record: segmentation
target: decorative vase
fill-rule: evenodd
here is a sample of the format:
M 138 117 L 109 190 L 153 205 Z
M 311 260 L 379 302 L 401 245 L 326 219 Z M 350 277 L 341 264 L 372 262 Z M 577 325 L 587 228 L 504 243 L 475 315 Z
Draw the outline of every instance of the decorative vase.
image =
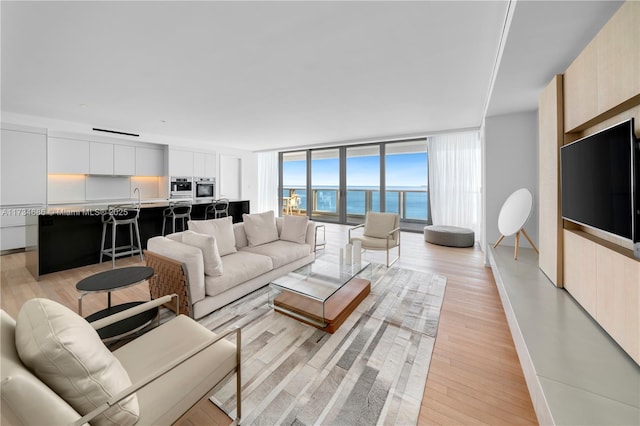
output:
M 345 264 L 350 265 L 352 264 L 352 244 L 346 244 L 345 249 Z
M 359 265 L 361 262 L 361 251 L 362 247 L 361 245 L 361 241 L 357 240 L 353 242 L 353 263 Z

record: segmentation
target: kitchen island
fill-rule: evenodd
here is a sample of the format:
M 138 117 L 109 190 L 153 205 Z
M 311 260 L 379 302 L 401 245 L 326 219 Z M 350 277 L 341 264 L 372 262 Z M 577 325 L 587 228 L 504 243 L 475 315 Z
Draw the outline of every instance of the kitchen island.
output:
M 40 275 L 97 263 L 100 259 L 102 228 L 101 216 L 107 209 L 109 204 L 88 203 L 81 204 L 50 206 L 38 213 L 37 244 L 27 257 L 28 268 L 36 278 Z M 138 220 L 142 247 L 145 250 L 147 239 L 162 234 L 163 211 L 170 204 L 167 200 L 142 203 Z M 229 215 L 233 217 L 233 223 L 242 222 L 242 214 L 250 212 L 249 200 L 235 200 L 229 202 Z M 193 202 L 192 207 L 191 220 L 204 220 L 204 211 L 210 202 Z M 118 230 L 116 245 L 120 246 L 130 244 L 125 226 Z M 104 260 L 110 260 L 107 256 Z

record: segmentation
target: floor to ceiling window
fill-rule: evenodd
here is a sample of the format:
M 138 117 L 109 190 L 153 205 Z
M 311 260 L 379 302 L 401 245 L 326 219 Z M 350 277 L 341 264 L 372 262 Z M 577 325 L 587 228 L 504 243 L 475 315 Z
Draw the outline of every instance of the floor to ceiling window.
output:
M 385 144 L 385 211 L 398 213 L 403 221 L 429 221 L 428 171 L 427 145 L 426 140 L 413 141 Z
M 282 213 L 306 215 L 317 221 L 357 224 L 364 222 L 367 211 L 393 212 L 400 215 L 400 225 L 403 230 L 422 231 L 425 224 L 436 224 L 472 228 L 479 239 L 481 219 L 481 148 L 479 131 L 470 131 L 444 133 L 423 138 L 287 152 L 280 152 L 280 198 L 283 208 Z M 297 200 L 299 208 L 287 208 L 292 199 Z
M 380 200 L 380 145 L 363 145 L 365 146 L 346 147 L 346 223 L 363 223 L 367 211 L 381 211 Z
M 281 202 L 283 212 L 287 214 L 306 214 L 307 208 L 307 151 L 298 151 L 292 152 L 282 153 L 281 162 L 281 177 L 280 182 L 282 183 Z
M 311 205 L 311 217 L 315 220 L 320 220 L 332 222 L 340 222 L 340 176 L 339 149 L 320 149 L 311 151 L 311 180 L 312 196 L 310 197 Z

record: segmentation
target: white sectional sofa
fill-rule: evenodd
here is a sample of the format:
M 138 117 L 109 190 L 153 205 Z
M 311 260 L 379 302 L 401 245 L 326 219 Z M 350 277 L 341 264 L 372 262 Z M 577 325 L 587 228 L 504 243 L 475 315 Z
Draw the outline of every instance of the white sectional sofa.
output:
M 260 288 L 274 279 L 313 261 L 315 257 L 315 224 L 300 216 L 287 216 L 275 219 L 272 211 L 259 214 L 244 215 L 244 223 L 231 224 L 231 218 L 189 222 L 189 231 L 154 237 L 148 240 L 146 255 L 147 265 L 153 267 L 156 274 L 149 281 L 151 295 L 153 299 L 177 292 L 180 296 L 179 313 L 198 319 Z

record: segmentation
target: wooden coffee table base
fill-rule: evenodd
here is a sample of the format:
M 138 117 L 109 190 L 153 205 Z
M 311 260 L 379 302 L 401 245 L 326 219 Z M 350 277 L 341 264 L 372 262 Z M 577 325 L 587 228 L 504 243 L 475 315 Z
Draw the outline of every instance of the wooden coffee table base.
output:
M 325 317 L 324 322 L 326 326 L 317 325 L 323 323 L 323 318 L 317 314 L 319 302 L 299 294 L 290 292 L 284 291 L 273 300 L 274 310 L 320 329 L 329 333 L 334 333 L 346 319 L 370 292 L 370 281 L 359 278 L 354 278 L 332 295 L 325 303 Z M 305 321 L 306 317 L 310 321 Z

